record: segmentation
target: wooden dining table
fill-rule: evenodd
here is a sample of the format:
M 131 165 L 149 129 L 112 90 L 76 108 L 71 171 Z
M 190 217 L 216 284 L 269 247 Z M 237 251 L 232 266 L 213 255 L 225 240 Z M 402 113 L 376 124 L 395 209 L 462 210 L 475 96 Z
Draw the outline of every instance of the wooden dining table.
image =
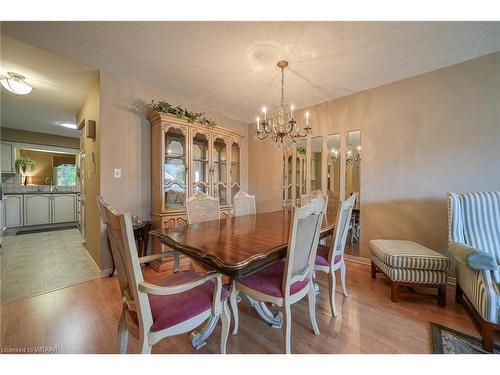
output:
M 292 212 L 287 210 L 278 211 L 238 217 L 152 230 L 149 234 L 159 239 L 162 243 L 192 259 L 233 279 L 244 277 L 265 267 L 276 261 L 286 257 L 289 233 L 291 224 Z M 245 295 L 245 297 L 263 320 L 274 327 L 281 327 L 282 319 L 281 312 L 273 313 L 265 303 L 255 301 Z M 197 349 L 204 345 L 208 337 L 215 327 L 218 319 L 211 319 L 201 331 L 192 331 L 192 344 Z M 323 218 L 320 236 L 323 238 L 334 232 L 337 211 L 329 210 Z

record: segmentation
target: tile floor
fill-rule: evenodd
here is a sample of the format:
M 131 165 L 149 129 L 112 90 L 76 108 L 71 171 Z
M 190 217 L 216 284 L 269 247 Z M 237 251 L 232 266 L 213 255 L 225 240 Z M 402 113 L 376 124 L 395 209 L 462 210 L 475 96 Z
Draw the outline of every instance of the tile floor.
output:
M 5 303 L 10 301 L 29 297 L 93 279 L 98 277 L 98 273 L 89 256 L 82 246 L 82 237 L 77 229 L 66 229 L 57 231 L 9 236 L 5 238 L 0 253 L 0 303 Z

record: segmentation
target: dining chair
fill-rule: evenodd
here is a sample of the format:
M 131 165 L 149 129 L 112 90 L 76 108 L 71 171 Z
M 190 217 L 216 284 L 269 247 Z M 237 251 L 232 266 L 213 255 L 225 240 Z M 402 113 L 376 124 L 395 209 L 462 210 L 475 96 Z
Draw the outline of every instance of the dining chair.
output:
M 328 207 L 328 200 L 329 198 L 327 194 L 322 194 L 322 190 L 315 190 L 307 194 L 301 195 L 301 206 L 303 206 L 308 203 L 315 199 L 319 196 L 322 196 L 325 200 L 325 207 L 329 208 Z M 321 238 L 319 241 L 320 244 L 326 244 L 327 238 L 331 237 L 331 234 L 327 237 Z M 325 212 L 326 214 L 326 209 Z
M 350 226 L 350 220 L 357 195 L 353 194 L 348 199 L 341 203 L 337 212 L 337 216 L 335 232 L 331 246 L 319 244 L 315 262 L 314 270 L 324 272 L 329 275 L 329 289 L 331 310 L 333 315 L 337 316 L 335 297 L 336 289 L 336 277 L 335 272 L 340 269 L 341 277 L 341 282 L 344 296 L 348 296 L 346 285 L 346 266 L 344 258 L 344 253 L 347 236 Z
M 246 193 L 241 190 L 239 190 L 234 197 L 233 201 L 234 205 L 234 216 L 236 217 L 248 215 L 256 214 L 256 204 L 254 195 L 250 195 Z
M 309 194 L 305 194 L 301 195 L 301 206 L 303 206 L 309 203 L 313 200 L 317 198 L 319 196 L 323 196 L 323 197 L 326 201 L 326 205 L 328 202 L 328 197 L 327 195 L 323 195 L 321 190 L 313 190 L 315 191 L 311 191 Z
M 276 262 L 248 276 L 234 280 L 231 295 L 231 306 L 234 316 L 234 327 L 233 334 L 237 334 L 238 328 L 238 310 L 236 302 L 236 297 L 239 292 L 243 293 L 257 301 L 274 304 L 282 309 L 283 319 L 283 334 L 285 353 L 291 353 L 291 305 L 299 301 L 307 295 L 308 299 L 310 320 L 315 334 L 320 334 L 315 315 L 316 298 L 312 279 L 318 243 L 324 210 L 326 209 L 324 198 L 320 196 L 301 208 L 294 207 L 288 243 L 288 251 L 285 259 Z
M 153 345 L 157 343 L 164 338 L 190 332 L 212 317 L 221 318 L 221 353 L 225 355 L 230 323 L 230 314 L 227 302 L 229 294 L 222 286 L 222 275 L 218 273 L 210 273 L 202 275 L 192 271 L 187 271 L 175 273 L 156 284 L 145 282 L 141 269 L 141 264 L 164 256 L 168 253 L 157 254 L 139 258 L 133 234 L 131 217 L 129 213 L 121 214 L 105 203 L 102 197 L 98 197 L 98 202 L 101 218 L 106 227 L 115 261 L 118 279 L 123 302 L 121 315 L 118 327 L 119 353 L 126 353 L 129 332 L 139 340 L 139 353 L 150 353 Z
M 190 197 L 186 201 L 186 205 L 187 219 L 189 224 L 192 224 L 220 219 L 219 203 L 219 199 L 210 196 L 200 191 L 197 191 Z
M 220 220 L 219 199 L 212 197 L 207 194 L 200 191 L 198 191 L 186 200 L 186 209 L 188 224 L 194 224 L 209 221 Z M 191 260 L 190 266 L 195 272 L 205 273 L 213 270 L 198 262 Z

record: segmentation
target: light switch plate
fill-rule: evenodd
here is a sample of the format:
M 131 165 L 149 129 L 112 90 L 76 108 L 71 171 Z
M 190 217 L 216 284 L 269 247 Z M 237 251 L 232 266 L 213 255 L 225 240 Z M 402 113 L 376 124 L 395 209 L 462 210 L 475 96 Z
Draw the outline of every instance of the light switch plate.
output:
M 115 168 L 114 171 L 114 178 L 121 178 L 121 169 L 117 168 Z

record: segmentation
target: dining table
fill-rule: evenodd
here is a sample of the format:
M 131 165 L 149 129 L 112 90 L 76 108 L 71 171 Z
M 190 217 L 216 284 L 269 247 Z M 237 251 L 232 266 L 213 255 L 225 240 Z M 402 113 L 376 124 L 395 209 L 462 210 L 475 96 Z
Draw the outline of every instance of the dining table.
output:
M 210 269 L 217 271 L 231 279 L 238 279 L 249 275 L 273 263 L 286 257 L 289 236 L 293 213 L 289 209 L 271 212 L 261 213 L 179 226 L 155 229 L 150 232 L 151 236 L 156 238 L 162 243 Z M 245 295 L 246 299 L 262 319 L 273 327 L 281 327 L 282 321 L 282 315 L 280 311 L 273 313 L 265 303 L 256 301 Z M 215 328 L 218 318 L 211 318 L 203 327 L 192 332 L 191 337 L 193 347 L 197 349 L 205 345 L 207 339 Z M 329 209 L 323 217 L 320 235 L 322 239 L 332 234 L 335 226 L 337 211 Z

